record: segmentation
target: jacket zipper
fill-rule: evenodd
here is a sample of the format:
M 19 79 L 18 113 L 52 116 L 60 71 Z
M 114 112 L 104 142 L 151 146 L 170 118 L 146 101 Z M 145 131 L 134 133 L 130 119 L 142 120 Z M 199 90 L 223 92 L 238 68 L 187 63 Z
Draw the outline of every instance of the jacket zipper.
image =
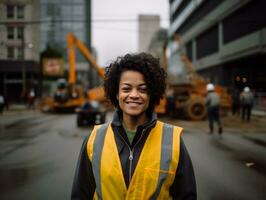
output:
M 130 146 L 129 146 L 123 137 L 118 134 L 120 138 L 121 138 L 128 148 L 130 153 L 129 158 L 130 163 L 129 168 L 129 182 L 130 184 L 132 169 L 133 155 L 133 149 L 131 150 Z
M 130 183 L 132 176 L 132 170 L 133 156 L 133 149 L 132 152 L 130 148 L 129 152 L 130 150 L 129 161 L 130 162 L 129 169 L 129 183 Z
M 129 170 L 129 183 L 130 183 L 132 176 L 132 170 L 133 156 L 134 149 L 135 147 L 139 142 L 142 138 L 143 136 L 143 132 L 144 134 L 145 129 L 143 129 L 141 135 L 139 139 L 135 144 L 132 149 L 132 150 L 129 148 L 130 153 L 129 158 L 130 163 Z
M 129 163 L 130 161 L 129 166 L 129 183 L 130 183 L 132 176 L 132 167 L 133 161 L 134 155 L 133 157 L 134 152 L 134 148 L 139 142 L 143 136 L 143 134 L 145 130 L 146 129 L 143 129 L 141 135 L 139 139 L 133 147 L 131 151 L 131 149 L 129 145 L 127 143 L 122 136 L 119 136 L 124 142 L 128 148 L 129 150 L 130 155 L 129 156 Z

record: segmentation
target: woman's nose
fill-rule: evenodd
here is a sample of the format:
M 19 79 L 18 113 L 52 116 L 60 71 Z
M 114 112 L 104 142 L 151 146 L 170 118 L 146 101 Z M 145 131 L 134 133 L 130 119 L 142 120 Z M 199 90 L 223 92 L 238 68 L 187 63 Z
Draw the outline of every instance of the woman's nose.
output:
M 139 92 L 135 89 L 133 89 L 130 93 L 130 97 L 135 98 L 139 97 Z

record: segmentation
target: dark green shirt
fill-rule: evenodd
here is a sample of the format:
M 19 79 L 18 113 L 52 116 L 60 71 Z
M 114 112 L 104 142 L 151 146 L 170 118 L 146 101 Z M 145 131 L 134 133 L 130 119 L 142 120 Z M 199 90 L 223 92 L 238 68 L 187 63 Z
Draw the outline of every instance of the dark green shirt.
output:
M 131 144 L 132 144 L 134 137 L 136 133 L 136 131 L 128 130 L 129 129 L 125 128 L 125 125 L 124 128 L 126 132 L 128 139 L 130 143 Z

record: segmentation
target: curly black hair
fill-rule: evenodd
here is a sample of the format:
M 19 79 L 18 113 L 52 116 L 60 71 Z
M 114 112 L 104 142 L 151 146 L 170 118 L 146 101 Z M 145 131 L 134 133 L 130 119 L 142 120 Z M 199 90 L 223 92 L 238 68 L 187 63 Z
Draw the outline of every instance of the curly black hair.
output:
M 165 91 L 166 85 L 166 73 L 163 68 L 160 67 L 160 63 L 158 59 L 154 57 L 150 54 L 144 53 L 140 53 L 136 54 L 127 54 L 124 56 L 119 57 L 113 62 L 108 66 L 106 68 L 105 78 L 104 83 L 104 87 L 106 98 L 110 100 L 113 105 L 120 110 L 118 99 L 117 101 L 117 96 L 119 89 L 119 84 L 122 71 L 123 72 L 129 70 L 140 72 L 144 77 L 148 89 L 148 93 L 150 97 L 150 102 L 148 107 L 147 112 L 150 113 L 154 110 L 155 106 L 159 104 L 160 100 L 163 96 Z

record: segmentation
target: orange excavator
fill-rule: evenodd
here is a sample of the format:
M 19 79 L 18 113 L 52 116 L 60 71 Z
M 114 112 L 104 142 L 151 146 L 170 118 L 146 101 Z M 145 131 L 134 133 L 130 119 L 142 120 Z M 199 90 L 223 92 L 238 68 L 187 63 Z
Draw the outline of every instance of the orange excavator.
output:
M 69 69 L 68 80 L 62 78 L 57 80 L 56 90 L 52 98 L 46 98 L 42 104 L 43 110 L 62 111 L 74 111 L 74 109 L 82 105 L 88 101 L 98 101 L 100 102 L 105 101 L 104 91 L 102 87 L 93 88 L 89 90 L 85 90 L 82 84 L 77 84 L 76 77 L 76 59 L 75 48 L 77 47 L 90 64 L 90 66 L 96 70 L 99 77 L 104 78 L 104 69 L 99 66 L 90 52 L 83 42 L 76 38 L 72 32 L 67 35 L 67 42 L 69 65 Z
M 205 97 L 207 93 L 206 86 L 209 82 L 199 75 L 193 68 L 193 66 L 186 54 L 180 53 L 180 49 L 176 49 L 176 54 L 178 54 L 174 63 L 171 63 L 173 68 L 178 68 L 178 65 L 183 65 L 185 72 L 178 76 L 170 72 L 169 71 L 169 63 L 165 63 L 166 69 L 168 72 L 168 88 L 166 93 L 170 93 L 174 101 L 174 107 L 171 111 L 171 114 L 177 117 L 181 116 L 191 120 L 201 120 L 205 118 L 207 114 L 207 109 L 205 103 Z M 217 85 L 215 85 L 215 91 L 220 95 L 221 101 L 220 105 L 223 111 L 228 110 L 231 106 L 231 99 L 230 95 L 225 87 Z M 173 38 L 179 48 L 181 44 L 180 38 L 177 34 Z M 166 61 L 166 50 L 163 56 L 165 56 L 164 60 Z M 163 107 L 163 104 L 158 107 Z M 165 114 L 170 114 L 168 113 L 165 112 Z

